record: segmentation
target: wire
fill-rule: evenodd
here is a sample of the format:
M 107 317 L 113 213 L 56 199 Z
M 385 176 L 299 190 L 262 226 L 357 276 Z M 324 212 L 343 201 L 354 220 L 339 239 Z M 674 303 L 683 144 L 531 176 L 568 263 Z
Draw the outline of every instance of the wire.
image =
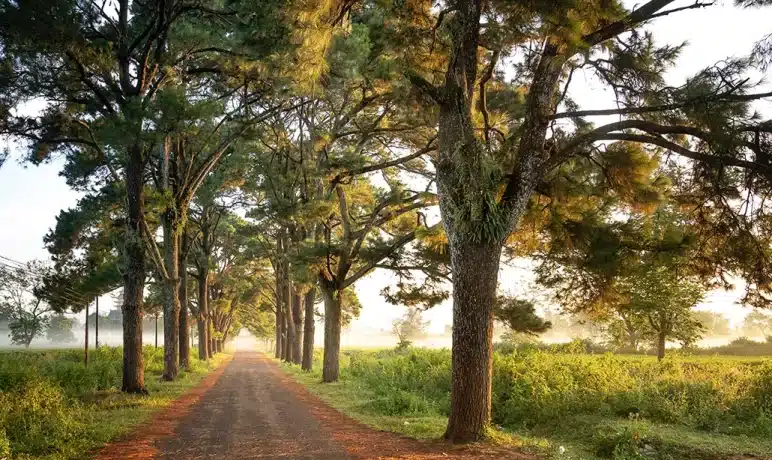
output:
M 57 292 L 51 297 L 61 300 L 65 300 L 69 303 L 76 304 L 84 304 L 89 303 L 82 294 L 75 291 L 67 287 L 63 287 L 66 293 Z M 34 272 L 22 266 L 16 266 L 0 260 L 0 266 L 6 267 L 38 278 L 44 276 L 39 272 Z M 0 259 L 11 260 L 17 264 L 19 263 L 0 255 Z
M 33 272 L 28 268 L 26 264 L 9 258 L 4 256 L 0 255 L 0 259 L 5 259 L 3 260 L 9 261 L 18 265 L 19 267 L 10 267 L 19 270 L 26 272 L 24 273 L 35 275 L 40 277 L 46 275 L 39 271 Z M 63 289 L 68 292 L 73 296 L 80 299 L 85 302 L 86 300 L 82 293 L 76 291 L 66 286 L 62 286 Z M 4 266 L 9 266 L 6 262 Z M 4 263 L 1 260 L 0 263 Z

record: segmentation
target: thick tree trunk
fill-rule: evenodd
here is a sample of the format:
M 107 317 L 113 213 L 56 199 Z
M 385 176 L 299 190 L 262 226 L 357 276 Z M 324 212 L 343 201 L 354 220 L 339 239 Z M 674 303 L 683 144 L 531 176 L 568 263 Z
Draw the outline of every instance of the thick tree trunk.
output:
M 314 340 L 315 330 L 314 311 L 316 292 L 316 287 L 313 287 L 306 293 L 304 301 L 305 307 L 305 312 L 303 336 L 303 352 L 301 369 L 308 372 L 312 371 L 313 365 Z
M 292 344 L 292 362 L 296 364 L 300 365 L 302 361 L 303 316 L 302 297 L 295 289 L 293 292 L 292 307 L 293 313 L 292 318 L 294 322 L 293 328 L 294 330 L 294 338 Z
M 130 156 L 126 171 L 127 211 L 127 230 L 124 239 L 123 255 L 125 267 L 123 275 L 124 289 L 124 296 L 122 308 L 123 338 L 123 359 L 122 392 L 147 394 L 144 383 L 144 365 L 142 353 L 142 307 L 144 298 L 145 270 L 145 252 L 142 241 L 142 220 L 144 216 L 143 179 L 143 161 L 141 148 L 137 146 L 130 150 Z
M 213 321 L 210 313 L 210 318 L 209 318 L 207 327 L 208 331 L 208 353 L 210 357 L 214 355 L 217 351 L 216 352 L 216 347 L 214 335 L 215 330 L 213 325 Z
M 658 332 L 658 338 L 657 355 L 658 361 L 660 361 L 665 358 L 666 336 L 664 332 L 660 332 L 659 334 Z
M 199 274 L 198 280 L 198 316 L 197 320 L 198 332 L 198 340 L 199 360 L 207 360 L 210 356 L 208 352 L 208 330 L 207 326 L 208 308 L 208 273 L 204 272 L 203 274 Z
M 479 441 L 490 421 L 491 399 L 493 308 L 495 302 L 501 247 L 499 243 L 483 244 L 460 244 L 450 249 L 453 274 L 452 388 L 450 413 L 446 437 L 456 442 Z
M 183 233 L 181 240 L 181 244 L 179 260 L 179 274 L 180 280 L 178 297 L 180 302 L 179 319 L 179 362 L 180 368 L 187 368 L 190 357 L 190 333 L 188 308 L 188 293 L 187 256 L 188 248 L 187 235 Z
M 342 327 L 342 297 L 341 292 L 325 285 L 321 287 L 323 296 L 325 309 L 324 324 L 324 342 L 323 365 L 323 374 L 322 378 L 323 382 L 328 383 L 337 381 L 339 376 L 340 343 Z
M 280 359 L 282 358 L 284 348 L 283 335 L 283 310 L 282 306 L 283 300 L 282 288 L 281 263 L 278 259 L 274 262 L 275 272 L 275 337 L 275 358 Z
M 285 305 L 286 313 L 286 321 L 287 338 L 285 346 L 284 360 L 288 362 L 294 362 L 294 347 L 296 339 L 298 336 L 295 329 L 294 308 L 294 296 L 287 292 L 286 297 L 287 301 Z M 287 291 L 291 290 L 291 283 L 287 282 Z
M 281 308 L 281 304 L 279 300 L 276 305 L 275 318 L 275 358 L 280 359 L 282 355 L 283 348 L 282 333 L 282 324 L 283 318 Z
M 164 263 L 168 278 L 164 280 L 164 368 L 162 379 L 168 381 L 172 381 L 176 379 L 179 373 L 179 322 L 180 308 L 179 289 L 180 285 L 179 274 L 179 232 L 176 217 L 171 210 L 167 210 L 163 217 L 164 253 Z
M 289 362 L 290 361 L 291 347 L 291 341 L 289 335 L 289 325 L 291 321 L 288 316 L 289 312 L 289 305 L 284 303 L 283 324 L 282 323 L 283 337 L 282 336 L 283 343 L 282 356 L 281 360 Z

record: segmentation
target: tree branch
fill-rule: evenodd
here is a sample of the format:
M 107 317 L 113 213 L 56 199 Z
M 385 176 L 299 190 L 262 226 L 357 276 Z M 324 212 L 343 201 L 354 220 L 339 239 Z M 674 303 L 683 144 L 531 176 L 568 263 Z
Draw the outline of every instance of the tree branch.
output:
M 588 116 L 596 116 L 619 115 L 640 114 L 676 110 L 711 102 L 747 102 L 772 97 L 772 92 L 745 94 L 734 94 L 736 88 L 717 95 L 696 97 L 683 102 L 650 106 L 621 108 L 615 109 L 605 109 L 583 110 L 558 113 L 550 116 L 550 120 L 565 118 L 578 118 Z
M 410 233 L 399 238 L 383 252 L 382 256 L 376 260 L 372 261 L 361 268 L 341 284 L 341 289 L 345 289 L 360 279 L 376 267 L 379 263 L 402 247 L 414 240 L 417 236 L 418 227 L 415 230 Z M 442 224 L 438 223 L 429 228 L 429 231 L 433 230 Z

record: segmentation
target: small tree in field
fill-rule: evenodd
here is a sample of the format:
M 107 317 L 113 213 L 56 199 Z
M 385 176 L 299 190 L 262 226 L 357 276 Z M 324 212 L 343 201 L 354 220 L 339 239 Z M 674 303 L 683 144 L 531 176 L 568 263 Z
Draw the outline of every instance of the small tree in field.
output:
M 46 330 L 46 338 L 53 343 L 73 343 L 76 339 L 73 330 L 75 323 L 74 319 L 68 318 L 63 314 L 60 313 L 52 316 L 48 322 L 48 326 Z
M 692 308 L 703 298 L 705 291 L 701 284 L 692 278 L 678 275 L 678 271 L 671 266 L 665 265 L 647 265 L 620 283 L 624 286 L 620 291 L 629 298 L 625 307 L 631 314 L 645 320 L 653 331 L 659 361 L 664 358 L 667 339 L 676 340 L 686 347 L 693 344 L 703 335 L 704 327 L 698 320 Z
M 28 347 L 33 339 L 43 334 L 48 322 L 48 314 L 51 308 L 36 293 L 40 287 L 39 274 L 44 267 L 38 262 L 29 262 L 24 267 L 16 268 L 4 267 L 0 268 L 0 311 L 8 320 L 11 342 L 18 345 Z
M 772 336 L 772 315 L 757 309 L 755 309 L 745 317 L 743 325 L 743 333 L 749 336 L 754 336 L 763 335 L 768 341 L 770 336 Z
M 412 343 L 412 341 L 425 335 L 428 324 L 428 321 L 423 321 L 422 312 L 415 308 L 409 308 L 401 318 L 394 320 L 393 325 L 393 331 L 398 339 L 397 350 L 407 349 Z

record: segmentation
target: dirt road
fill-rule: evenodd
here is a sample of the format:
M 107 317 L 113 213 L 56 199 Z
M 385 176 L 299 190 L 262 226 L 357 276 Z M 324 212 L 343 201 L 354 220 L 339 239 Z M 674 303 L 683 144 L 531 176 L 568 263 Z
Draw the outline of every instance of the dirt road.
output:
M 100 460 L 129 459 L 197 460 L 202 459 L 272 459 L 297 460 L 316 459 L 322 460 L 355 459 L 509 459 L 532 460 L 536 457 L 507 450 L 480 446 L 455 447 L 442 443 L 425 443 L 368 428 L 331 408 L 292 379 L 282 373 L 272 361 L 257 353 L 238 353 L 224 369 L 209 377 L 200 387 L 181 398 L 155 417 L 151 423 L 125 439 L 108 446 L 96 457 Z

